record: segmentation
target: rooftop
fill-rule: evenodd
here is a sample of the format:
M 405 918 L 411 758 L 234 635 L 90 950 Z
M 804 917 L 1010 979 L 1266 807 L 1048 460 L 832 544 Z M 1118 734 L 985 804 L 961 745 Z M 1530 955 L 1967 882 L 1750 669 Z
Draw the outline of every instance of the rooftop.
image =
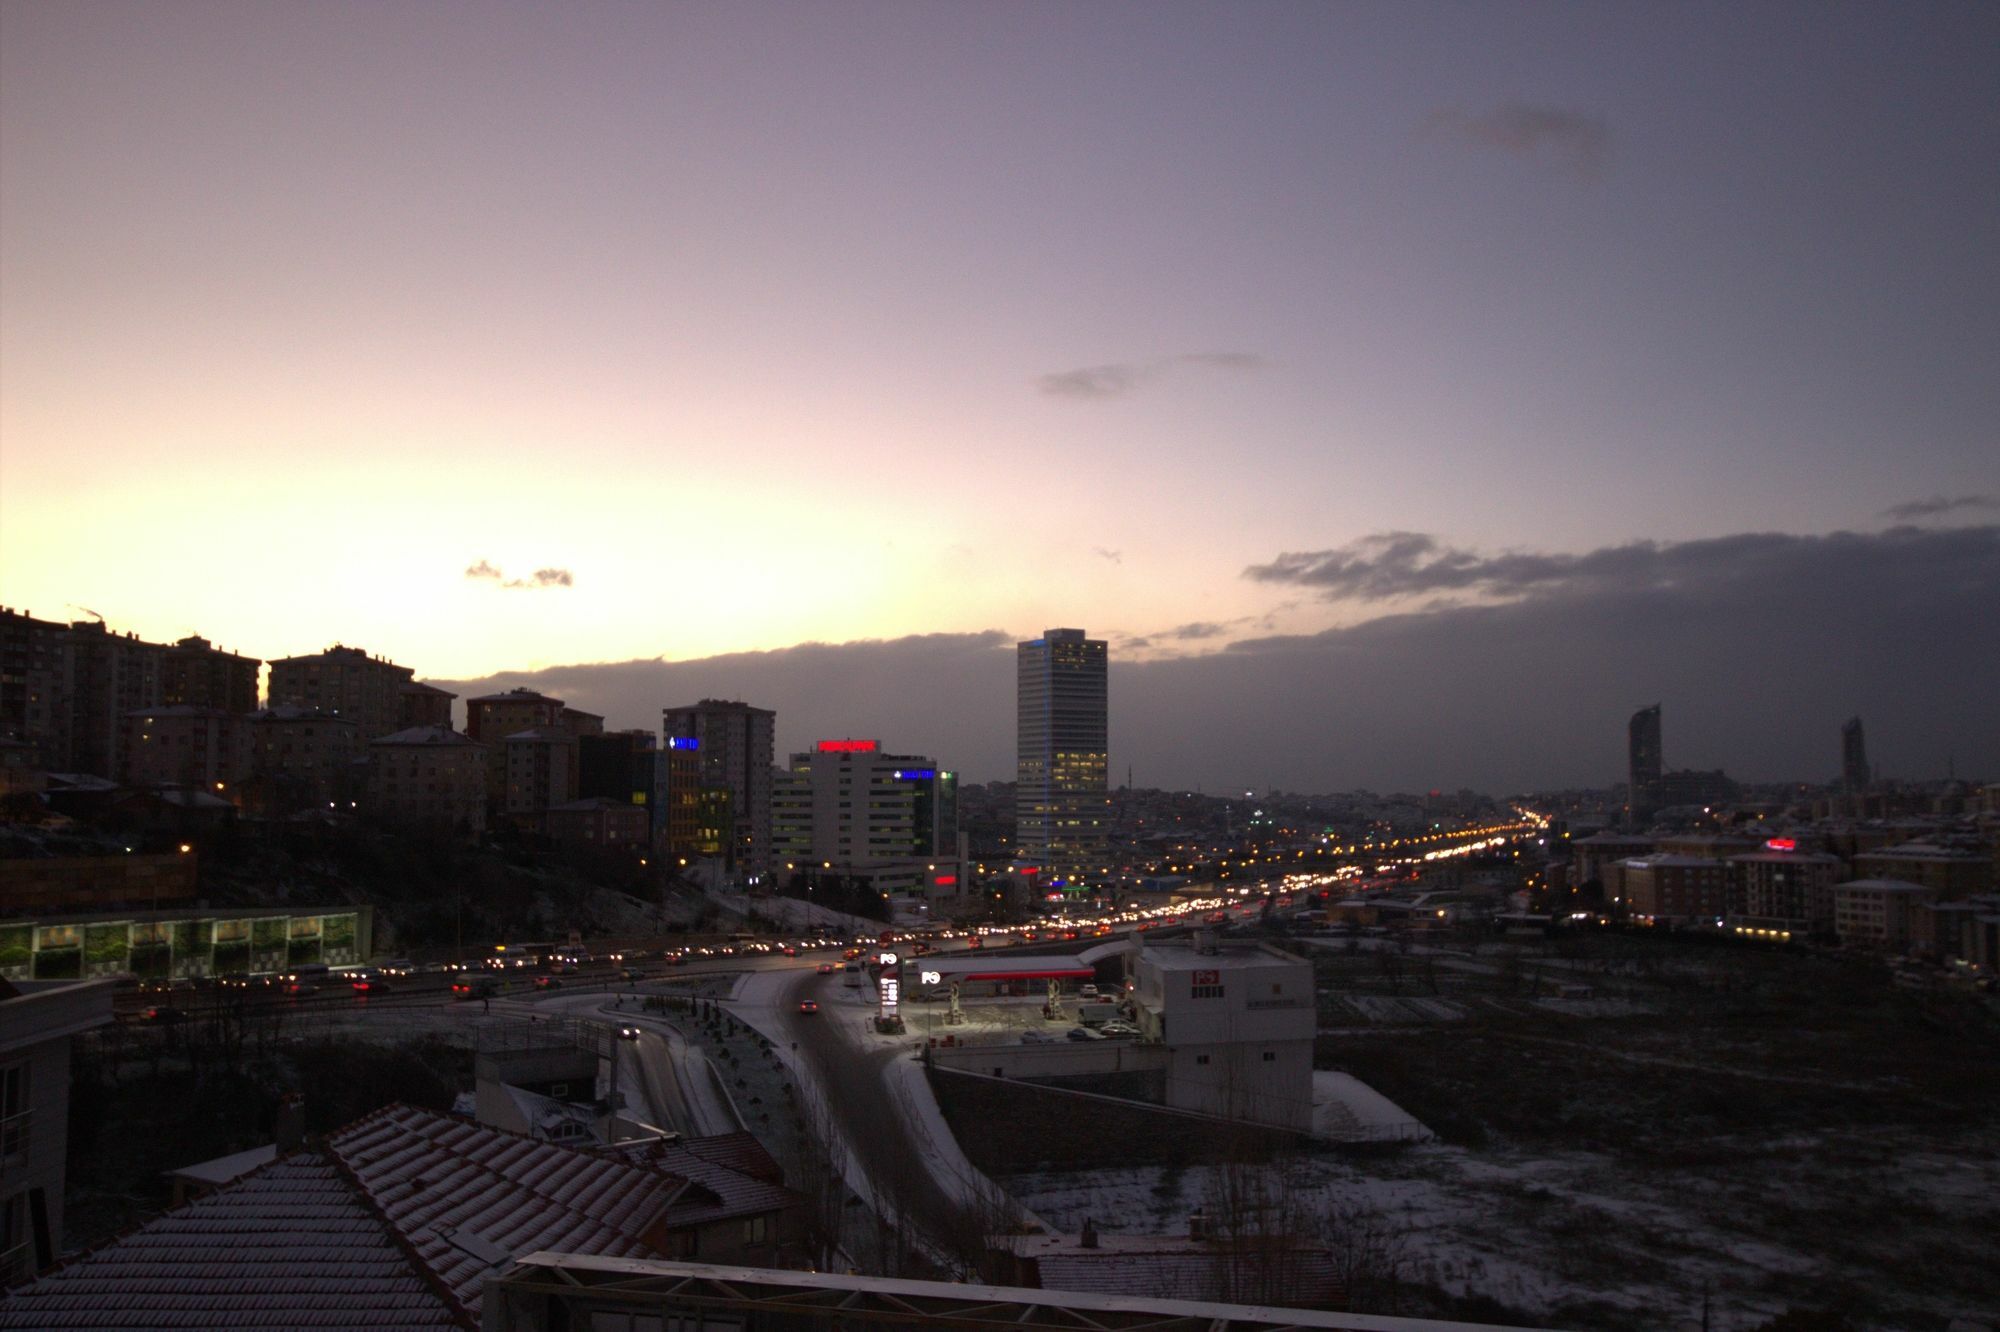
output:
M 467 747 L 484 748 L 480 743 L 447 727 L 434 725 L 408 728 L 373 739 L 370 743 L 371 747 L 388 746 L 421 747 Z
M 1192 944 L 1148 943 L 1142 948 L 1142 959 L 1163 971 L 1207 970 L 1214 969 L 1234 971 L 1268 968 L 1287 968 L 1308 965 L 1303 959 L 1268 944 L 1218 941 L 1213 952 L 1198 951 Z

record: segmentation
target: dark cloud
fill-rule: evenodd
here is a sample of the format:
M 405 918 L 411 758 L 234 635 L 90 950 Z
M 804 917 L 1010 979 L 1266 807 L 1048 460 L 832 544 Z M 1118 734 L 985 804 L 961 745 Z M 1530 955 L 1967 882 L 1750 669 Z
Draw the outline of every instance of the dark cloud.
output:
M 1183 354 L 1141 362 L 1111 363 L 1040 375 L 1036 382 L 1043 394 L 1079 400 L 1102 400 L 1127 396 L 1148 383 L 1169 374 L 1176 366 L 1193 365 L 1234 372 L 1245 372 L 1261 368 L 1266 361 L 1255 353 L 1230 351 Z
M 1093 554 L 1113 564 L 1122 564 L 1122 551 L 1115 550 L 1099 546 L 1093 548 Z
M 2000 777 L 2000 698 L 1990 664 L 2000 657 L 2000 525 L 1804 537 L 1752 534 L 1691 543 L 1636 544 L 1570 557 L 1468 557 L 1445 566 L 1520 591 L 1509 600 L 1393 614 L 1323 633 L 1252 638 L 1206 654 L 1137 655 L 1142 646 L 1172 647 L 1167 634 L 1118 641 L 1110 678 L 1112 764 L 1148 786 L 1414 790 L 1465 785 L 1499 793 L 1551 785 L 1611 784 L 1622 773 L 1625 718 L 1640 704 L 1664 702 L 1666 761 L 1675 767 L 1722 767 L 1744 779 L 1825 779 L 1838 771 L 1840 722 L 1863 716 L 1873 757 L 1891 777 L 1940 776 L 1951 758 L 1962 776 Z M 709 696 L 741 698 L 777 709 L 780 755 L 829 735 L 872 736 L 984 780 L 1013 774 L 1015 636 L 992 632 L 792 648 L 683 662 L 652 661 L 576 666 L 443 685 L 465 695 L 525 684 L 608 716 L 612 725 L 657 727 L 661 707 Z M 1550 561 L 1564 576 L 1495 573 L 1508 559 Z
M 1939 496 L 1900 504 L 1882 511 L 1881 516 L 1902 522 L 1910 522 L 1963 510 L 1987 510 L 2000 508 L 2000 499 L 1990 495 L 1967 495 L 1954 497 Z
M 1635 542 L 1580 554 L 1508 553 L 1490 556 L 1443 544 L 1427 533 L 1392 531 L 1369 535 L 1337 549 L 1282 553 L 1270 563 L 1248 566 L 1242 574 L 1253 581 L 1294 585 L 1315 591 L 1324 599 L 1363 602 L 1457 594 L 1486 598 L 1571 595 L 1590 590 L 1613 595 L 1634 595 L 1691 581 L 1713 583 L 1754 576 L 1761 561 L 1803 543 L 1861 540 L 1850 533 L 1818 538 L 1752 534 L 1683 543 Z
M 1212 622 L 1189 622 L 1167 631 L 1166 636 L 1183 641 L 1208 639 L 1220 636 L 1228 631 L 1227 626 Z
M 483 558 L 464 571 L 466 579 L 491 581 L 504 589 L 524 589 L 574 586 L 574 577 L 570 570 L 559 568 L 539 568 L 529 578 L 507 579 L 503 571 Z
M 1455 109 L 1437 112 L 1428 121 L 1429 129 L 1481 148 L 1548 162 L 1585 180 L 1600 178 L 1607 164 L 1611 145 L 1611 132 L 1602 118 L 1552 106 L 1526 103 L 1505 103 L 1479 116 Z

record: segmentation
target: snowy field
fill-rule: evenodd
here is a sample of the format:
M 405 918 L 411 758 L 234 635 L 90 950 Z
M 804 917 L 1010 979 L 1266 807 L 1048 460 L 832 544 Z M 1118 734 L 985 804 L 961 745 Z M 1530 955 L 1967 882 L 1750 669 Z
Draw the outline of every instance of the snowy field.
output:
M 1480 1316 L 1562 1327 L 1694 1329 L 1699 1326 L 1703 1290 L 1711 1292 L 1713 1332 L 1745 1332 L 1794 1305 L 1838 1304 L 1840 1290 L 1859 1281 L 1904 1312 L 1882 1320 L 1859 1319 L 1856 1327 L 1943 1327 L 1952 1316 L 1992 1316 L 2000 1307 L 2000 1267 L 1981 1246 L 2000 1214 L 2000 1141 L 1969 1157 L 1940 1142 L 1929 1151 L 1906 1151 L 1860 1136 L 1813 1135 L 1775 1153 L 1766 1142 L 1755 1183 L 1725 1166 L 1636 1174 L 1610 1158 L 1589 1152 L 1543 1153 L 1428 1145 L 1365 1160 L 1311 1157 L 1288 1168 L 1287 1187 L 1304 1197 L 1324 1236 L 1359 1236 L 1404 1285 L 1430 1286 L 1452 1297 L 1496 1301 Z M 1022 1203 L 1059 1228 L 1075 1231 L 1086 1216 L 1107 1233 L 1180 1234 L 1196 1208 L 1216 1209 L 1217 1185 L 1210 1167 L 1031 1173 L 1002 1180 Z M 1896 1192 L 1907 1205 L 1903 1228 L 1842 1234 L 1843 1176 L 1824 1167 L 1828 1154 L 1847 1156 L 1855 1173 L 1894 1169 Z

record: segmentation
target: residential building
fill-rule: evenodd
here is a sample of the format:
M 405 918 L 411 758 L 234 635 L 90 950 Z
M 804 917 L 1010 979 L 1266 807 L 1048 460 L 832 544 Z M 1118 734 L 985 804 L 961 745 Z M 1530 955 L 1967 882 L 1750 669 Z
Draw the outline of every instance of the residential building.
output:
M 553 840 L 569 845 L 643 854 L 652 846 L 650 816 L 647 808 L 603 796 L 592 796 L 552 806 L 544 812 L 545 833 Z
M 64 1249 L 63 1233 L 71 1042 L 76 1036 L 112 1021 L 112 986 L 104 982 L 0 980 L 0 1289 L 51 1266 Z
M 1663 769 L 1661 705 L 1656 703 L 1634 713 L 1628 721 L 1628 778 L 1627 825 L 1634 828 L 1645 827 L 1658 805 L 1658 788 Z
M 358 797 L 365 774 L 358 770 L 367 755 L 360 724 L 348 716 L 322 710 L 280 705 L 260 710 L 238 720 L 239 728 L 247 734 L 247 763 L 234 784 L 244 810 L 265 818 L 282 818 L 309 810 L 348 809 Z
M 482 835 L 487 825 L 487 747 L 444 727 L 416 727 L 379 737 L 369 742 L 366 807 L 370 816 L 390 824 L 447 830 L 470 836 Z
M 261 660 L 217 649 L 207 639 L 190 635 L 164 650 L 161 663 L 161 704 L 165 706 L 187 706 L 215 709 L 234 716 L 255 711 L 258 705 Z
M 1132 997 L 1142 1035 L 1169 1048 L 1164 1103 L 1178 1108 L 1302 1130 L 1312 1123 L 1312 1051 L 1316 1022 L 1312 967 L 1308 961 L 1269 944 L 1220 944 L 1203 931 L 1184 944 L 1144 944 L 1137 958 Z
M 736 701 L 705 699 L 693 705 L 663 709 L 662 731 L 670 751 L 681 750 L 696 756 L 695 809 L 710 811 L 710 819 L 727 818 L 726 837 L 718 850 L 728 866 L 755 883 L 772 870 L 772 794 L 775 712 Z M 669 803 L 678 803 L 688 793 L 670 784 L 686 771 L 670 763 Z M 697 832 L 697 839 L 715 845 Z
M 35 619 L 32 615 L 0 606 L 0 738 L 32 746 L 34 762 L 41 766 L 69 769 L 71 653 L 69 625 Z
M 542 831 L 545 811 L 575 799 L 576 737 L 559 727 L 542 727 L 513 732 L 500 741 L 506 779 L 505 793 L 500 812 L 517 827 Z
M 1924 934 L 1931 921 L 1923 909 L 1935 900 L 1934 891 L 1922 885 L 1886 879 L 1862 879 L 1839 883 L 1833 887 L 1835 931 L 1841 944 L 1902 952 L 1924 941 Z
M 1806 934 L 1831 934 L 1834 924 L 1832 889 L 1842 870 L 1838 857 L 1767 843 L 1767 849 L 1729 858 L 1730 876 L 1726 916 L 1728 928 L 1740 934 L 1784 938 Z
M 452 726 L 453 703 L 458 696 L 441 688 L 422 682 L 411 680 L 399 686 L 399 729 L 426 726 L 441 726 L 448 729 Z
M 652 841 L 660 842 L 665 836 L 667 819 L 667 753 L 660 748 L 660 738 L 650 730 L 634 729 L 578 737 L 577 795 L 581 800 L 600 796 L 644 809 Z
M 135 710 L 159 706 L 161 699 L 161 667 L 167 649 L 129 634 L 115 634 L 99 621 L 80 621 L 70 624 L 68 762 L 70 769 L 115 779 L 122 770 L 126 715 Z
M 1570 883 L 1579 886 L 1592 882 L 1604 884 L 1609 870 L 1624 861 L 1653 853 L 1657 847 L 1651 838 L 1601 832 L 1570 842 L 1572 860 Z
M 197 856 L 191 852 L 170 851 L 162 853 L 129 853 L 111 856 L 0 857 L 0 916 L 19 918 L 33 915 L 172 907 L 194 902 L 198 894 Z M 32 962 L 33 936 L 12 939 L 13 948 L 0 950 L 0 955 L 18 959 L 16 966 Z M 9 974 L 6 963 L 0 961 L 0 975 Z M 32 977 L 33 971 L 20 971 L 21 977 Z
M 1721 859 L 1663 854 L 1624 860 L 1622 890 L 1624 910 L 1634 919 L 1650 924 L 1715 927 L 1725 915 L 1730 867 Z
M 1994 887 L 1994 860 L 1989 856 L 1925 842 L 1907 842 L 1856 854 L 1853 863 L 1856 876 L 1919 883 L 1930 889 L 1940 902 L 1991 892 Z
M 371 655 L 360 649 L 336 644 L 319 654 L 280 659 L 269 664 L 268 701 L 272 708 L 291 707 L 328 712 L 354 721 L 364 742 L 399 731 L 402 714 L 402 686 L 413 679 L 414 670 Z
M 1058 628 L 1017 646 L 1017 706 L 1016 857 L 1047 869 L 1051 878 L 1075 882 L 1105 868 L 1108 808 L 1108 702 L 1107 645 L 1078 629 Z
M 173 785 L 221 793 L 232 789 L 248 767 L 251 737 L 241 718 L 218 708 L 183 704 L 136 710 L 125 715 L 118 780 L 129 786 L 154 787 Z

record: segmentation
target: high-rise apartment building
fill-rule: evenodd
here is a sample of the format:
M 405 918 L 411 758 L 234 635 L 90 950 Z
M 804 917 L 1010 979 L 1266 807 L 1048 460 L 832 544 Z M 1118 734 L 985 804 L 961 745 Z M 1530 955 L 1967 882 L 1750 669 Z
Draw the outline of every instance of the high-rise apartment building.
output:
M 1857 797 L 1867 791 L 1871 781 L 1871 771 L 1867 755 L 1862 719 L 1856 716 L 1844 723 L 1841 732 L 1843 794 Z
M 1627 821 L 1630 826 L 1639 827 L 1648 822 L 1658 806 L 1660 780 L 1662 776 L 1662 750 L 1661 705 L 1655 704 L 1635 712 L 1628 723 L 1628 788 Z
M 1052 876 L 1074 880 L 1103 868 L 1106 843 L 1108 772 L 1107 643 L 1087 638 L 1083 630 L 1060 628 L 1017 646 L 1017 854 L 1046 867 Z
M 258 704 L 258 684 L 262 661 L 216 648 L 207 640 L 197 636 L 183 638 L 165 650 L 161 668 L 161 706 L 183 706 L 214 709 L 236 716 L 256 711 Z
M 364 741 L 397 732 L 402 718 L 401 687 L 413 679 L 414 670 L 371 655 L 362 650 L 337 644 L 321 653 L 271 661 L 268 686 L 269 706 L 314 709 L 339 715 L 355 722 Z
M 774 752 L 775 712 L 736 701 L 705 699 L 694 705 L 663 709 L 662 731 L 669 753 L 692 754 L 698 761 L 690 767 L 698 786 L 696 807 L 719 811 L 726 803 L 729 837 L 722 853 L 732 868 L 759 880 L 771 870 L 771 811 Z M 689 768 L 669 762 L 669 804 L 674 804 L 685 792 L 674 789 L 670 783 L 687 780 Z

